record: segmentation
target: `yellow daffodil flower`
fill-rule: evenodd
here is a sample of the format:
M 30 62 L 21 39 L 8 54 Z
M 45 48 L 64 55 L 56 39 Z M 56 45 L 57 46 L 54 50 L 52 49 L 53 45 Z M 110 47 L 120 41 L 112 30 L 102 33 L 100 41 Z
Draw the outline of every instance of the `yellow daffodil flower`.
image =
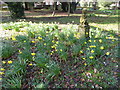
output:
M 85 66 L 88 64 L 84 63 Z
M 78 39 L 80 38 L 80 33 L 76 33 L 78 34 L 74 34 L 74 37 Z
M 11 37 L 13 38 L 11 39 L 15 41 L 17 39 L 15 37 Z
M 91 50 L 91 53 L 94 53 L 94 50 Z
M 98 36 L 95 36 L 95 38 L 98 38 Z
M 32 57 L 33 56 L 37 55 L 35 53 L 31 53 Z
M 32 41 L 32 43 L 35 43 L 35 41 Z
M 52 40 L 52 44 L 53 43 L 56 41 Z
M 81 58 L 84 60 L 85 60 L 85 58 Z
M 46 43 L 43 44 L 46 45 Z
M 51 48 L 55 48 L 55 46 L 51 46 Z
M 4 74 L 4 72 L 0 72 L 0 75 Z
M 47 30 L 46 33 L 49 33 Z
M 105 38 L 108 39 L 108 37 Z
M 90 42 L 92 42 L 92 40 L 87 40 Z
M 100 38 L 99 42 L 102 43 L 102 40 Z
M 95 57 L 91 56 L 88 58 L 92 59 Z
M 56 44 L 58 44 L 58 41 L 56 41 Z
M 19 49 L 19 53 L 21 54 L 22 53 Z
M 11 59 L 9 62 L 8 60 L 8 64 L 11 64 L 12 63 Z
M 110 53 L 111 52 L 107 52 L 106 55 L 109 55 Z
M 81 53 L 83 53 L 82 49 L 80 52 Z
M 96 48 L 96 46 L 94 45 L 89 46 L 91 49 L 92 47 Z
M 62 49 L 59 50 L 62 52 Z
M 102 50 L 105 48 L 102 46 L 99 48 Z
M 3 64 L 7 63 L 5 62 L 7 61 L 2 61 Z
M 34 64 L 30 63 L 29 66 L 32 66 Z
M 116 41 L 114 39 L 111 41 Z
M 2 68 L 0 70 L 3 71 L 6 69 Z
M 42 40 L 42 37 L 38 37 L 39 40 Z
M 87 44 L 87 42 L 84 42 L 84 44 Z

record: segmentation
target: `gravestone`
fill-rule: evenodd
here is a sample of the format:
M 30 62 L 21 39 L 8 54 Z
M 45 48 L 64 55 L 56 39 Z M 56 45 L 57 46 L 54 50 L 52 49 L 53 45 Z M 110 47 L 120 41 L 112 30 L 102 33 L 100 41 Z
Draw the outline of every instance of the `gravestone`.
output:
M 89 31 L 90 27 L 87 20 L 87 15 L 86 14 L 87 10 L 85 9 L 83 9 L 82 12 L 82 16 L 80 18 L 80 23 L 78 28 L 78 32 L 83 36 L 81 37 L 85 37 L 87 41 L 88 40 L 90 39 L 89 35 Z

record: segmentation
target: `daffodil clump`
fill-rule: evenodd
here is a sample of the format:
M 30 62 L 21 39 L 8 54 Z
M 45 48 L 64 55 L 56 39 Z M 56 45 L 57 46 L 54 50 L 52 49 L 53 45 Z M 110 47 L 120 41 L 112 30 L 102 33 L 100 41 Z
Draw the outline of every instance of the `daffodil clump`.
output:
M 82 88 L 86 87 L 90 88 L 97 87 L 101 87 L 112 86 L 116 85 L 116 82 L 112 83 L 110 83 L 116 79 L 112 76 L 110 76 L 109 73 L 112 69 L 112 65 L 117 67 L 116 62 L 114 59 L 113 54 L 115 45 L 117 45 L 116 38 L 111 33 L 100 31 L 99 29 L 95 30 L 91 30 L 90 33 L 86 33 L 86 34 L 90 34 L 90 38 L 91 39 L 87 40 L 86 39 L 81 37 L 81 33 L 77 31 L 77 27 L 70 26 L 66 28 L 58 30 L 58 26 L 54 25 L 38 24 L 30 22 L 26 24 L 28 26 L 24 26 L 24 24 L 19 24 L 23 26 L 22 31 L 26 34 L 22 34 L 15 36 L 13 36 L 10 38 L 16 46 L 16 51 L 6 58 L 3 58 L 2 65 L 4 66 L 0 68 L 0 80 L 8 82 L 8 87 L 14 87 L 14 81 L 16 83 L 20 83 L 15 87 L 20 88 L 24 86 L 28 87 L 31 86 L 36 88 L 44 86 L 42 87 L 46 88 L 51 86 L 48 84 L 52 84 L 55 88 L 61 87 L 70 88 L 82 87 Z M 5 51 L 9 54 L 8 50 L 8 47 Z M 109 65 L 107 62 L 108 58 L 110 63 Z M 17 22 L 16 27 L 19 27 Z M 24 77 L 28 77 L 26 79 L 22 78 Z M 19 28 L 19 32 L 21 32 L 21 28 L 20 30 Z M 7 54 L 3 55 L 7 57 Z M 51 79 L 53 83 L 51 83 Z M 66 82 L 67 79 L 67 84 Z M 30 85 L 27 84 L 29 83 Z

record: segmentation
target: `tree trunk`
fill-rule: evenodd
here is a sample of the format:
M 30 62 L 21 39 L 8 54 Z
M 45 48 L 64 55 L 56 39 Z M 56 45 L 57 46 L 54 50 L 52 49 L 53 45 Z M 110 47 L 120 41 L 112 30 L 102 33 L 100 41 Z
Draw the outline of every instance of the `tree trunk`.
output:
M 11 14 L 11 18 L 15 19 L 18 18 L 24 18 L 25 17 L 24 12 L 24 10 L 23 3 L 19 2 L 5 2 L 8 4 L 8 8 L 9 8 Z
M 93 5 L 93 9 L 96 10 L 97 10 L 97 2 L 94 2 Z
M 75 2 L 71 2 L 70 11 L 70 13 L 74 13 L 76 9 L 77 3 Z
M 71 5 L 70 1 L 69 3 L 68 1 L 68 17 L 70 15 Z
M 68 3 L 66 2 L 62 2 L 62 10 L 65 12 L 69 11 L 68 10 Z
M 53 5 L 53 12 L 52 16 L 56 16 L 55 15 L 57 4 L 57 2 L 54 2 Z
M 25 10 L 26 10 L 30 9 L 28 8 L 28 4 L 29 3 L 25 2 Z

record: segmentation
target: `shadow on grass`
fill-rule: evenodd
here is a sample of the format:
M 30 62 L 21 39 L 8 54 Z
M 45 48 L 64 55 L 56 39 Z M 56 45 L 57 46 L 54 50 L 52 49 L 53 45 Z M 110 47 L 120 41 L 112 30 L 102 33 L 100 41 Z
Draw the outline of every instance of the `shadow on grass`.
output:
M 47 23 L 56 22 L 61 24 L 65 24 L 70 23 L 79 24 L 80 16 L 58 16 L 54 17 L 28 17 L 27 16 L 26 21 L 30 21 L 38 23 L 40 22 Z M 96 16 L 88 16 L 88 22 L 90 23 L 105 24 L 113 24 L 118 23 L 118 17 L 110 17 Z

